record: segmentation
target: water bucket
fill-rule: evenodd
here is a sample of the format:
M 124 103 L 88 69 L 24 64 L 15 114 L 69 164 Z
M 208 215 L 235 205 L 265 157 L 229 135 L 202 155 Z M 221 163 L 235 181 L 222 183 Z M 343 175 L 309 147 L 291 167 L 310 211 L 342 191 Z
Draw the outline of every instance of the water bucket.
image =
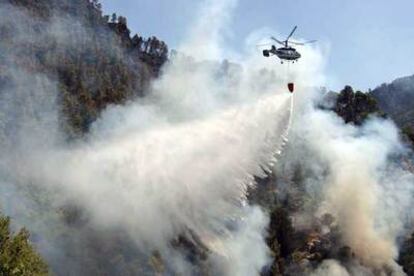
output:
M 295 92 L 294 91 L 294 83 L 288 83 L 288 88 L 291 93 Z

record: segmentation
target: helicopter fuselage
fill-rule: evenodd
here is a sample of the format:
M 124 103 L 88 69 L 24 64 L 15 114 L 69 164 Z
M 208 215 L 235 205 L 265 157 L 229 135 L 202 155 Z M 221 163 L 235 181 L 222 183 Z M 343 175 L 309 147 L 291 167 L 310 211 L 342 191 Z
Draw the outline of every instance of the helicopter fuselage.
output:
M 287 47 L 276 48 L 275 46 L 272 46 L 271 49 L 267 50 L 263 50 L 263 54 L 265 57 L 269 57 L 270 55 L 271 54 L 276 55 L 279 59 L 284 60 L 291 61 L 295 61 L 301 58 L 301 54 L 294 48 L 289 46 Z
M 275 54 L 276 55 L 281 59 L 284 60 L 293 60 L 291 61 L 298 60 L 301 56 L 301 55 L 295 48 L 291 47 L 284 47 L 276 49 Z

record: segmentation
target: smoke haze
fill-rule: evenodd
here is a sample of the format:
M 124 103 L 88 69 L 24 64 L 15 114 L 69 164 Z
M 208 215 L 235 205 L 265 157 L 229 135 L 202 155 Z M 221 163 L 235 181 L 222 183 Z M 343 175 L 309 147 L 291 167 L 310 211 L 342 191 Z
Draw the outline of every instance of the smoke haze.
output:
M 10 84 L 0 96 L 0 142 L 3 150 L 0 154 L 0 197 L 4 211 L 20 225 L 25 225 L 37 236 L 39 248 L 54 269 L 61 265 L 63 270 L 71 269 L 76 274 L 76 260 L 71 259 L 57 240 L 60 233 L 51 233 L 50 227 L 57 232 L 73 232 L 68 242 L 73 242 L 83 236 L 82 230 L 67 229 L 56 211 L 65 206 L 75 206 L 81 209 L 82 218 L 88 227 L 126 234 L 143 256 L 159 250 L 169 270 L 187 275 L 199 272 L 180 250 L 171 243 L 180 234 L 198 240 L 209 249 L 207 262 L 213 268 L 213 275 L 256 275 L 272 261 L 265 239 L 269 219 L 267 213 L 257 206 L 250 205 L 246 198 L 248 189 L 255 186 L 254 176 L 265 177 L 278 160 L 287 167 L 297 161 L 312 172 L 306 191 L 317 203 L 312 210 L 301 215 L 310 219 L 331 212 L 341 233 L 341 244 L 351 247 L 357 259 L 350 265 L 327 259 L 316 269 L 309 272 L 313 275 L 368 275 L 374 271 L 402 273 L 395 263 L 398 251 L 397 239 L 407 234 L 411 227 L 413 174 L 397 166 L 396 160 L 407 152 L 399 139 L 398 131 L 391 121 L 373 118 L 362 127 L 346 125 L 335 114 L 312 107 L 319 95 L 313 88 L 325 82 L 323 50 L 303 47 L 303 60 L 286 72 L 286 68 L 272 60 L 264 60 L 257 51 L 250 50 L 245 53 L 231 53 L 223 43 L 236 1 L 208 0 L 202 5 L 194 26 L 174 57 L 164 66 L 160 78 L 153 82 L 146 97 L 136 99 L 121 106 L 108 106 L 92 125 L 89 133 L 83 139 L 70 144 L 65 141 L 59 121 L 58 84 L 49 76 L 31 73 L 27 68 L 14 63 L 16 51 L 7 48 Z M 75 45 L 63 45 L 59 47 L 75 47 L 79 43 L 87 43 L 87 30 L 67 18 L 56 17 L 48 28 L 48 40 L 63 42 L 70 41 Z M 25 31 L 31 23 L 27 16 L 9 8 L 8 13 L 0 13 L 1 20 L 11 20 L 22 29 L 12 43 L 19 45 L 36 40 Z M 296 82 L 295 104 L 285 87 L 287 80 Z M 247 48 L 262 35 L 263 31 L 255 31 L 246 41 Z M 211 61 L 224 59 L 227 55 L 238 56 L 238 64 Z M 280 155 L 290 128 L 291 132 L 286 154 Z M 86 40 L 76 41 L 69 39 L 74 32 Z M 196 59 L 190 58 L 185 54 L 196 54 Z M 27 210 L 41 215 L 32 216 Z
M 195 235 L 213 252 L 209 262 L 220 275 L 250 275 L 258 273 L 271 259 L 263 237 L 268 222 L 267 217 L 259 207 L 249 206 L 245 200 L 248 187 L 254 185 L 253 176 L 263 176 L 274 162 L 288 127 L 291 110 L 291 96 L 283 93 L 275 93 L 277 86 L 267 77 L 258 82 L 251 75 L 253 71 L 236 68 L 232 78 L 219 78 L 219 71 L 209 62 L 195 62 L 184 57 L 176 57 L 167 65 L 160 79 L 154 83 L 148 97 L 120 106 L 109 107 L 91 127 L 91 132 L 83 141 L 67 146 L 58 134 L 58 106 L 50 95 L 57 95 L 57 84 L 45 76 L 33 76 L 24 68 L 14 68 L 12 85 L 3 96 L 4 114 L 2 121 L 8 123 L 2 130 L 7 133 L 9 124 L 16 127 L 16 135 L 5 137 L 2 141 L 13 148 L 12 153 L 2 153 L 2 169 L 5 182 L 2 202 L 18 201 L 25 202 L 26 207 L 19 210 L 4 209 L 39 237 L 39 247 L 54 268 L 53 262 L 67 263 L 63 267 L 73 270 L 76 265 L 68 263 L 62 248 L 54 248 L 58 243 L 47 229 L 63 228 L 55 211 L 65 205 L 81 207 L 83 215 L 93 228 L 125 231 L 142 252 L 162 251 L 162 257 L 172 270 L 186 274 L 194 273 L 192 266 L 170 245 L 173 239 L 181 234 Z M 204 11 L 193 33 L 203 28 L 211 16 L 225 20 L 229 14 L 225 8 L 233 6 L 230 2 L 225 5 L 213 1 Z M 67 41 L 68 25 L 61 20 L 56 19 L 51 23 L 48 40 Z M 207 40 L 212 46 L 205 49 L 203 58 L 217 58 L 218 36 L 221 27 L 219 23 L 212 31 L 214 35 Z M 29 208 L 44 214 L 45 226 L 39 225 L 23 214 Z M 26 189 L 40 190 L 39 194 L 47 194 L 48 199 L 37 206 L 31 195 L 24 195 Z M 196 48 L 202 38 L 192 37 L 182 48 Z M 13 42 L 19 46 L 32 38 L 22 35 Z M 16 22 L 24 30 L 31 22 Z M 75 230 L 72 236 L 82 235 Z M 247 251 L 256 258 L 246 256 Z M 78 34 L 87 31 L 80 28 Z M 20 119 L 20 114 L 28 115 Z
M 346 124 L 334 113 L 314 108 L 308 103 L 301 107 L 301 113 L 295 118 L 288 151 L 283 158 L 287 164 L 299 162 L 308 173 L 305 183 L 308 193 L 315 205 L 307 207 L 304 217 L 320 217 L 326 214 L 331 214 L 336 218 L 332 227 L 339 227 L 342 244 L 351 248 L 356 257 L 357 263 L 345 265 L 345 271 L 340 263 L 332 261 L 325 262 L 315 271 L 316 275 L 366 275 L 373 275 L 380 272 L 387 276 L 390 272 L 400 275 L 405 275 L 395 262 L 398 255 L 398 239 L 410 233 L 413 214 L 411 210 L 414 179 L 412 173 L 401 167 L 401 160 L 409 153 L 400 140 L 398 129 L 390 120 L 371 118 L 361 127 Z M 298 224 L 303 223 L 302 215 L 298 214 Z

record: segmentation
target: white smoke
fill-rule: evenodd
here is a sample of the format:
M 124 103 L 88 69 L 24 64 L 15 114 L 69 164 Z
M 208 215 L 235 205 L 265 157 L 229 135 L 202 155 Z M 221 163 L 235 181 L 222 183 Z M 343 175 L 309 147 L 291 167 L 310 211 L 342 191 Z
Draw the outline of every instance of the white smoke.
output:
M 226 0 L 222 1 L 212 0 L 205 0 L 200 3 L 199 11 L 197 11 L 195 20 L 191 23 L 191 27 L 188 32 L 187 37 L 181 44 L 178 50 L 187 53 L 192 53 L 197 60 L 212 59 L 219 59 L 226 55 L 223 53 L 228 52 L 225 47 L 223 47 L 225 39 L 225 33 L 229 34 L 228 26 L 232 15 L 232 11 L 237 7 L 238 0 Z
M 290 157 L 297 160 L 301 158 L 301 164 L 311 169 L 315 175 L 312 181 L 307 182 L 309 194 L 319 205 L 316 215 L 330 213 L 336 217 L 336 224 L 340 230 L 343 244 L 349 246 L 356 257 L 366 268 L 371 268 L 375 271 L 392 271 L 397 275 L 403 274 L 400 268 L 396 265 L 395 261 L 398 256 L 398 248 L 397 239 L 407 234 L 410 230 L 413 213 L 410 207 L 413 203 L 412 199 L 414 178 L 412 173 L 401 167 L 402 158 L 407 151 L 399 139 L 399 131 L 390 120 L 371 118 L 361 127 L 346 124 L 335 113 L 319 110 L 309 105 L 302 109 L 303 113 L 296 118 L 294 129 L 297 148 L 292 150 Z M 317 270 L 318 275 L 337 275 L 333 271 L 339 275 L 347 275 L 337 264 L 326 263 Z M 354 271 L 350 275 L 370 275 L 359 271 L 364 268 L 353 266 Z
M 252 175 L 263 175 L 263 170 L 274 160 L 273 152 L 281 141 L 281 134 L 286 126 L 289 113 L 289 95 L 274 96 L 270 95 L 259 100 L 255 103 L 224 110 L 201 120 L 189 118 L 186 122 L 152 124 L 148 129 L 130 129 L 120 135 L 107 136 L 105 141 L 91 142 L 74 150 L 59 152 L 41 153 L 38 159 L 30 159 L 23 174 L 56 188 L 56 185 L 90 212 L 95 223 L 103 227 L 110 227 L 116 225 L 127 230 L 141 248 L 154 249 L 165 248 L 175 236 L 190 229 L 206 242 L 217 239 L 222 240 L 225 245 L 227 235 L 236 235 L 235 240 L 248 242 L 255 235 L 250 235 L 244 240 L 237 238 L 238 234 L 229 232 L 226 225 L 232 220 L 242 219 L 245 215 L 242 206 L 248 186 L 253 184 Z M 254 255 L 262 257 L 249 259 L 253 267 L 260 268 L 266 263 L 267 259 L 265 244 L 263 240 L 255 246 L 261 250 Z M 256 224 L 256 243 L 261 236 L 267 223 L 265 216 L 260 215 Z M 237 261 L 245 255 L 231 255 L 236 252 L 226 247 L 229 260 L 233 265 L 237 263 L 249 266 L 249 263 Z M 136 113 L 130 113 L 131 119 L 137 120 Z M 242 224 L 240 232 L 251 226 Z M 232 244 L 232 238 L 228 242 Z
M 268 71 L 258 71 L 263 58 L 254 52 L 255 58 L 248 57 L 240 66 L 214 62 L 195 62 L 178 56 L 166 66 L 160 79 L 154 83 L 148 97 L 120 106 L 109 107 L 93 125 L 85 141 L 69 146 L 59 142 L 58 135 L 44 135 L 58 130 L 57 111 L 52 98 L 42 96 L 57 93 L 53 82 L 34 82 L 28 71 L 14 82 L 32 88 L 28 89 L 9 88 L 3 95 L 8 106 L 15 100 L 15 92 L 20 90 L 27 103 L 15 102 L 27 112 L 27 106 L 36 106 L 40 113 L 30 112 L 28 118 L 45 118 L 53 121 L 45 125 L 36 122 L 18 127 L 20 141 L 15 141 L 13 154 L 2 154 L 2 175 L 12 190 L 16 184 L 45 189 L 51 207 L 73 204 L 82 207 L 94 227 L 125 231 L 143 252 L 161 251 L 163 260 L 179 271 L 191 274 L 192 268 L 171 246 L 171 240 L 188 232 L 194 233 L 212 252 L 209 261 L 217 272 L 224 275 L 256 275 L 271 259 L 264 239 L 268 218 L 258 207 L 248 206 L 245 200 L 248 188 L 254 185 L 253 176 L 264 176 L 275 161 L 275 154 L 283 144 L 282 135 L 286 133 L 291 113 L 291 97 L 271 69 L 272 63 L 262 64 Z M 221 34 L 235 1 L 208 1 L 188 42 L 184 43 L 181 50 L 198 48 L 204 59 L 221 58 Z M 49 35 L 56 36 L 57 41 L 66 41 L 60 20 L 56 19 Z M 201 36 L 200 31 L 208 27 L 210 36 Z M 17 117 L 6 114 L 13 125 Z M 210 26 L 212 16 L 219 24 Z M 41 239 L 49 246 L 48 235 Z M 34 225 L 30 219 L 19 222 Z M 36 126 L 39 131 L 34 131 L 31 126 Z M 53 101 L 44 103 L 42 98 Z M 47 107 L 52 109 L 51 115 Z M 40 230 L 44 234 L 49 232 Z
M 312 276 L 348 276 L 350 275 L 346 269 L 340 264 L 334 260 L 325 260 L 315 271 L 310 274 Z
M 260 208 L 246 204 L 246 190 L 254 184 L 253 176 L 264 176 L 276 160 L 275 154 L 283 144 L 283 136 L 289 126 L 292 99 L 285 86 L 288 81 L 295 82 L 299 109 L 294 128 L 296 136 L 292 141 L 295 156 L 318 172 L 327 167 L 328 174 L 313 183 L 322 200 L 318 207 L 318 213 L 332 212 L 340 229 L 344 245 L 349 245 L 361 264 L 348 266 L 332 261 L 326 261 L 314 272 L 318 275 L 368 275 L 373 271 L 392 271 L 401 273 L 394 263 L 397 253 L 397 238 L 405 234 L 412 218 L 413 175 L 394 164 L 394 159 L 403 152 L 396 127 L 390 121 L 373 119 L 360 128 L 344 124 L 335 114 L 304 106 L 314 95 L 308 87 L 324 84 L 324 58 L 320 50 L 306 47 L 300 50 L 304 58 L 287 70 L 274 59 L 264 59 L 252 44 L 262 32 L 255 32 L 248 39 L 249 51 L 245 54 L 237 53 L 239 65 L 206 61 L 221 59 L 229 54 L 223 37 L 237 1 L 205 1 L 188 38 L 179 48 L 179 52 L 198 55 L 198 62 L 178 55 L 163 68 L 162 76 L 152 85 L 147 97 L 126 104 L 107 108 L 93 125 L 85 140 L 75 145 L 58 144 L 57 112 L 54 108 L 55 97 L 47 97 L 57 93 L 56 85 L 44 76 L 35 75 L 13 68 L 18 85 L 1 95 L 1 125 L 2 135 L 11 135 L 8 127 L 18 121 L 15 139 L 3 138 L 4 148 L 13 148 L 12 152 L 6 150 L 1 154 L 2 200 L 15 191 L 16 185 L 35 184 L 47 189 L 51 206 L 73 203 L 83 208 L 95 228 L 123 230 L 143 252 L 161 251 L 162 259 L 177 272 L 185 274 L 194 273 L 193 268 L 171 244 L 171 240 L 182 234 L 192 232 L 210 251 L 208 262 L 218 275 L 255 275 L 271 260 L 264 239 L 268 218 Z M 66 41 L 61 22 L 51 29 L 52 36 L 58 34 L 57 41 Z M 302 143 L 311 150 L 311 156 L 301 154 Z M 20 214 L 12 208 L 6 206 L 8 213 Z M 75 23 L 77 33 L 84 31 Z M 25 107 L 24 111 L 18 112 L 18 107 Z M 34 224 L 29 219 L 22 223 Z M 9 116 L 14 112 L 20 116 Z
M 211 250 L 209 261 L 220 275 L 255 275 L 269 262 L 270 256 L 264 240 L 264 234 L 268 221 L 266 214 L 256 206 L 245 206 L 246 190 L 253 184 L 253 175 L 262 176 L 275 161 L 275 153 L 280 147 L 290 119 L 291 99 L 285 87 L 287 81 L 294 81 L 297 87 L 299 104 L 313 96 L 305 87 L 319 85 L 325 81 L 321 73 L 324 63 L 321 52 L 312 48 L 302 48 L 303 59 L 288 70 L 274 59 L 263 59 L 252 44 L 262 33 L 256 32 L 249 37 L 247 55 L 240 55 L 239 66 L 222 63 L 226 70 L 217 68 L 217 63 L 205 61 L 195 62 L 182 57 L 175 58 L 165 67 L 161 78 L 154 83 L 148 97 L 120 106 L 109 107 L 94 124 L 85 142 L 69 147 L 55 145 L 58 139 L 57 114 L 55 107 L 56 84 L 45 77 L 13 68 L 17 85 L 1 95 L 1 136 L 10 136 L 10 130 L 17 131 L 11 137 L 1 139 L 4 150 L 1 155 L 1 188 L 3 203 L 8 214 L 17 215 L 21 212 L 10 207 L 6 198 L 14 198 L 16 184 L 35 183 L 47 188 L 52 206 L 58 201 L 74 203 L 84 208 L 95 227 L 107 229 L 123 229 L 143 251 L 150 252 L 156 249 L 166 252 L 162 257 L 178 271 L 189 274 L 193 268 L 169 245 L 176 236 L 191 231 Z M 343 236 L 343 243 L 350 246 L 362 263 L 380 269 L 385 266 L 393 267 L 397 252 L 396 239 L 405 233 L 405 228 L 412 218 L 410 210 L 413 178 L 411 174 L 391 164 L 391 156 L 402 151 L 396 128 L 387 121 L 373 120 L 361 128 L 345 125 L 333 114 L 306 108 L 298 114 L 295 128 L 298 135 L 314 153 L 309 163 L 320 160 L 329 168 L 328 177 L 317 182 L 323 202 L 318 211 L 333 213 Z M 221 44 L 235 1 L 207 1 L 187 39 L 178 50 L 184 53 L 197 54 L 199 60 L 224 58 L 230 52 Z M 314 272 L 320 275 L 357 275 L 366 268 L 355 266 L 346 269 L 333 261 L 326 261 Z M 62 22 L 57 18 L 50 32 L 60 42 L 66 41 Z M 77 36 L 84 37 L 82 28 L 75 23 Z M 19 222 L 34 225 L 28 218 Z M 22 29 L 22 38 L 28 37 Z M 300 158 L 302 152 L 294 152 Z

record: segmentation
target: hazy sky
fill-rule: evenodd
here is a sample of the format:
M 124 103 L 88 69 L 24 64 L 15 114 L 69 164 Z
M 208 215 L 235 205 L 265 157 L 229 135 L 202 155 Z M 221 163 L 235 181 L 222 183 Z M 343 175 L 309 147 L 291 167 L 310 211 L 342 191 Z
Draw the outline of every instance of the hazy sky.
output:
M 358 89 L 374 88 L 384 82 L 389 82 L 398 77 L 414 74 L 414 0 L 255 0 L 240 0 L 229 27 L 232 31 L 232 35 L 228 39 L 229 47 L 239 50 L 248 34 L 257 29 L 269 27 L 280 33 L 289 33 L 293 25 L 298 25 L 297 37 L 312 39 L 318 39 L 321 43 L 330 47 L 326 71 L 329 80 L 328 84 L 331 89 L 338 89 L 349 83 Z M 132 31 L 144 36 L 154 35 L 165 41 L 172 48 L 182 40 L 194 18 L 197 8 L 203 0 L 101 0 L 105 13 L 115 12 L 128 18 L 128 23 Z

